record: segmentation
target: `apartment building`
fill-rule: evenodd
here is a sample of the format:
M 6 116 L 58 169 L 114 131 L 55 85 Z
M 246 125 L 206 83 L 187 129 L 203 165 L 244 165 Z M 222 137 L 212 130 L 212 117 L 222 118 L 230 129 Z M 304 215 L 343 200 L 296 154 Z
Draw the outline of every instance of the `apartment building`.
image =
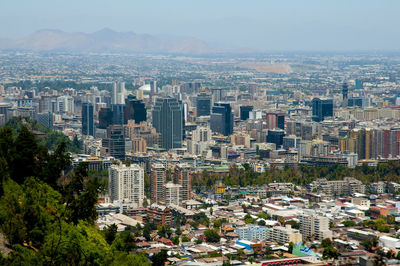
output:
M 328 180 L 324 178 L 321 178 L 314 181 L 308 186 L 308 190 L 311 191 L 316 190 L 319 194 L 323 194 L 329 197 L 334 198 L 340 196 L 350 196 L 356 193 L 365 193 L 365 185 L 360 181 L 352 177 L 346 177 L 342 180 Z
M 300 222 L 300 231 L 303 236 L 304 240 L 308 239 L 312 239 L 321 241 L 326 238 L 332 239 L 332 231 L 330 231 L 329 226 L 329 220 L 327 217 L 318 215 L 316 214 L 302 214 L 298 216 L 298 218 Z
M 110 197 L 111 201 L 127 202 L 136 204 L 138 208 L 143 206 L 144 194 L 144 172 L 143 168 L 136 164 L 132 164 L 129 166 L 123 164 L 119 165 L 111 165 L 109 169 L 109 187 Z
M 296 243 L 302 241 L 302 235 L 299 231 L 299 230 L 291 228 L 291 225 L 286 225 L 285 227 L 281 226 L 276 226 L 268 229 L 266 239 L 272 241 L 278 242 L 283 244 L 291 242 Z
M 269 228 L 261 226 L 251 225 L 247 225 L 249 226 L 238 227 L 235 229 L 235 233 L 239 236 L 239 239 L 255 240 L 256 239 L 261 240 L 265 240 L 267 237 L 267 232 L 269 229 Z

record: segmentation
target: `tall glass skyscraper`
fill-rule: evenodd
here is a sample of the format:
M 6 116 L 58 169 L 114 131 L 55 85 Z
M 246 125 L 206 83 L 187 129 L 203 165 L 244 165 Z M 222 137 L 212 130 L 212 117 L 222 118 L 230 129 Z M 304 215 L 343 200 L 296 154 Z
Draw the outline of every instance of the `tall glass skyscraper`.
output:
M 319 122 L 324 120 L 325 117 L 332 117 L 333 115 L 333 100 L 331 99 L 326 99 L 314 98 L 312 101 L 312 117 L 313 121 Z
M 211 120 L 210 124 L 212 132 L 217 132 L 226 136 L 232 135 L 233 131 L 233 115 L 231 106 L 227 103 L 215 103 L 212 109 Z
M 174 148 L 182 148 L 183 130 L 183 116 L 181 104 L 174 98 L 157 98 L 152 113 L 153 125 L 157 131 L 157 132 L 161 133 L 162 141 L 162 147 L 168 150 Z
M 113 104 L 112 107 L 112 111 L 113 115 L 112 124 L 115 125 L 123 125 L 124 123 L 124 104 Z
M 211 105 L 211 95 L 210 95 L 203 92 L 197 95 L 197 103 L 196 107 L 197 111 L 197 116 L 208 116 L 210 115 Z
M 85 135 L 90 135 L 95 137 L 95 133 L 94 116 L 94 108 L 93 104 L 89 102 L 86 102 L 82 104 L 82 113 L 81 111 L 82 119 L 82 134 Z
M 137 100 L 136 97 L 128 96 L 128 97 L 125 102 L 124 113 L 124 124 L 128 124 L 127 123 L 128 120 L 134 120 L 136 124 L 140 124 L 140 122 L 148 120 L 147 119 L 147 113 L 145 105 L 141 100 Z

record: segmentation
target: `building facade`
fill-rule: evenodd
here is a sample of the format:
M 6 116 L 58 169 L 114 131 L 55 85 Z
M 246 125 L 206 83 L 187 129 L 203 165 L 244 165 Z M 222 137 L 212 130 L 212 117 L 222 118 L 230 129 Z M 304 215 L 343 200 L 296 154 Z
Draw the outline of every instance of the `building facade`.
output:
M 137 207 L 142 207 L 144 198 L 144 172 L 143 168 L 138 165 L 134 164 L 127 166 L 123 164 L 119 165 L 111 165 L 109 169 L 109 182 L 110 200 L 115 201 L 133 203 L 137 205 Z

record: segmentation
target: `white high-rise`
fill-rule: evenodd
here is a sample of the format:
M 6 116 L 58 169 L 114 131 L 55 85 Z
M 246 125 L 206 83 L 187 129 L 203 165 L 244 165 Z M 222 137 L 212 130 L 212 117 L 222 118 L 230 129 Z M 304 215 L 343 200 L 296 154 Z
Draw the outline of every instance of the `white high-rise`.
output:
M 116 201 L 129 203 L 133 203 L 137 205 L 137 207 L 142 207 L 144 198 L 144 172 L 143 168 L 138 165 L 132 164 L 129 166 L 122 164 L 120 165 L 111 165 L 109 171 L 109 194 L 111 201 Z
M 74 113 L 74 99 L 73 97 L 64 95 L 57 98 L 57 106 L 56 111 L 60 113 Z
M 164 186 L 165 188 L 165 203 L 167 206 L 171 204 L 179 205 L 180 201 L 180 190 L 182 186 L 177 184 L 171 183 L 173 182 L 169 182 Z
M 191 154 L 200 154 L 204 151 L 208 149 L 208 148 L 212 143 L 212 138 L 211 140 L 212 133 L 210 127 L 206 127 L 202 126 L 204 127 L 199 127 L 195 130 L 192 133 L 192 139 L 187 141 L 188 152 Z
M 300 222 L 300 231 L 303 236 L 304 241 L 305 240 L 309 239 L 322 241 L 323 239 L 327 238 L 332 239 L 332 232 L 329 228 L 329 219 L 326 217 L 315 214 L 309 213 L 311 214 L 305 213 L 300 215 L 299 214 L 298 218 Z
M 125 87 L 125 82 L 115 82 L 113 83 L 112 100 L 112 104 L 124 104 L 125 96 L 126 92 Z

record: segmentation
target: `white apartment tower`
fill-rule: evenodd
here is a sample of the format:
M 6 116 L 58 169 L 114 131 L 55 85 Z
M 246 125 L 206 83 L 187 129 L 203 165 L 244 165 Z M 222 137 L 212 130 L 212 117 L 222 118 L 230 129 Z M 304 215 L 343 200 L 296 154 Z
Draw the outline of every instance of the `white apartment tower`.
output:
M 190 200 L 191 198 L 191 177 L 192 179 L 191 167 L 187 164 L 177 164 L 175 168 L 175 183 L 181 186 L 180 193 L 180 201 Z
M 115 82 L 113 83 L 112 98 L 112 104 L 124 104 L 125 96 L 126 92 L 125 87 L 125 82 Z
M 137 207 L 142 207 L 144 198 L 144 172 L 143 168 L 138 165 L 134 164 L 127 166 L 122 164 L 120 165 L 111 165 L 109 171 L 109 192 L 111 201 L 116 201 L 137 204 Z
M 164 186 L 166 182 L 166 169 L 163 164 L 162 164 L 156 163 L 158 164 L 153 164 L 151 171 L 151 177 L 150 181 L 151 185 L 151 199 L 152 203 L 164 202 L 165 198 L 165 186 Z
M 171 204 L 179 205 L 180 203 L 180 192 L 181 186 L 177 184 L 171 183 L 173 182 L 169 182 L 164 186 L 165 188 L 165 202 L 166 206 L 170 205 Z
M 56 101 L 57 106 L 56 108 L 57 112 L 62 113 L 74 113 L 74 98 L 70 96 L 65 95 L 63 96 L 57 97 L 57 103 Z
M 298 216 L 298 218 L 300 222 L 300 231 L 303 236 L 303 240 L 311 239 L 312 240 L 317 240 L 321 241 L 326 238 L 332 239 L 332 231 L 330 231 L 329 226 L 329 220 L 327 217 L 318 215 L 316 214 L 302 214 Z

